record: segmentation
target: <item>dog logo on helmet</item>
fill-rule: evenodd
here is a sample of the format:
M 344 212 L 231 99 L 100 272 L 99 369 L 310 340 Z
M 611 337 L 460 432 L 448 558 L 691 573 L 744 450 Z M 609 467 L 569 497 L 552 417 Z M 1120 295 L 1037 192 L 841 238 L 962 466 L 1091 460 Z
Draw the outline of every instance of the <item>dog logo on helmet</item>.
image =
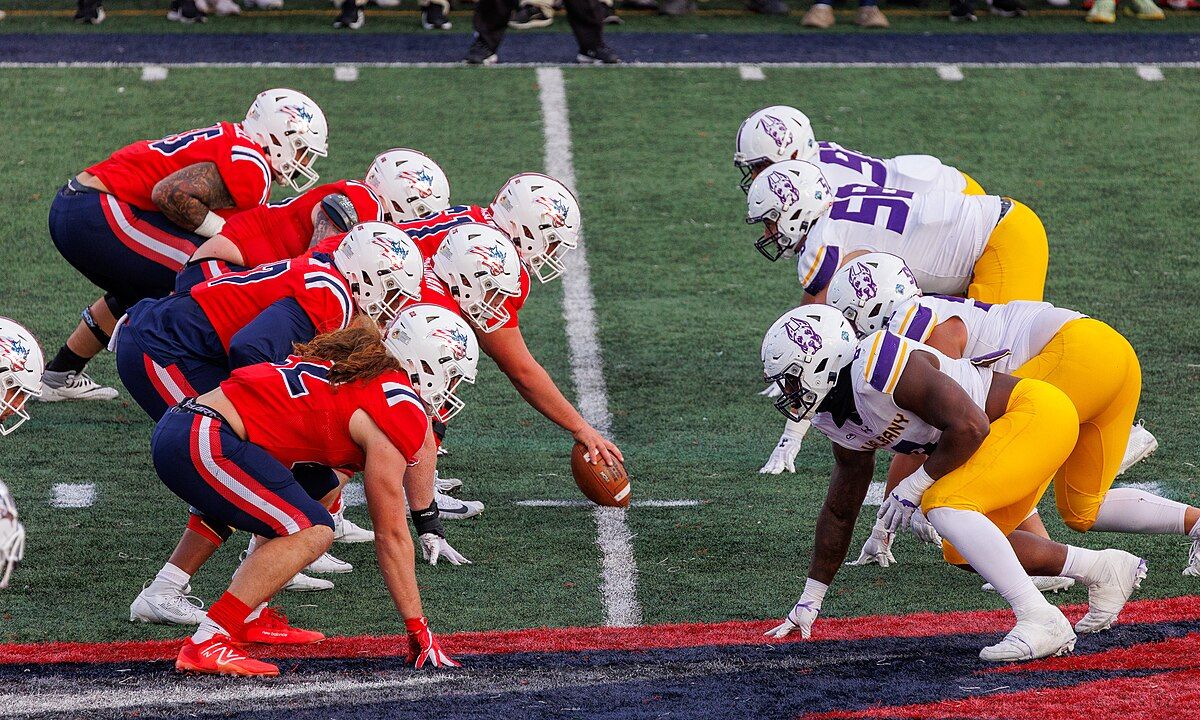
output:
M 31 350 L 19 337 L 0 335 L 0 357 L 13 371 L 18 372 L 26 370 Z
M 792 143 L 793 139 L 791 131 L 782 120 L 774 116 L 768 115 L 764 115 L 759 122 L 759 127 L 776 143 L 777 147 L 782 148 Z
M 877 294 L 877 287 L 869 269 L 864 263 L 856 263 L 850 268 L 849 275 L 849 279 L 850 283 L 853 288 L 858 299 L 862 301 L 866 301 L 874 298 Z
M 561 228 L 565 226 L 568 220 L 569 208 L 567 204 L 559 197 L 554 197 L 540 196 L 534 201 L 545 208 L 545 214 L 554 228 Z
M 473 246 L 468 252 L 481 258 L 481 263 L 485 270 L 493 276 L 498 276 L 504 274 L 504 263 L 507 257 L 505 252 L 501 248 L 494 246 Z
M 427 198 L 433 194 L 433 185 L 434 179 L 428 169 L 423 166 L 418 170 L 405 170 L 401 172 L 398 177 L 408 182 L 420 198 Z
M 790 340 L 796 344 L 805 354 L 811 355 L 820 350 L 823 344 L 820 336 L 808 321 L 792 317 L 784 326 L 785 331 Z
M 464 333 L 456 329 L 442 328 L 434 330 L 430 336 L 440 341 L 449 348 L 455 360 L 462 360 L 467 356 L 468 338 Z
M 800 193 L 788 176 L 781 172 L 773 171 L 768 177 L 768 181 L 770 190 L 780 201 L 785 208 L 800 200 Z

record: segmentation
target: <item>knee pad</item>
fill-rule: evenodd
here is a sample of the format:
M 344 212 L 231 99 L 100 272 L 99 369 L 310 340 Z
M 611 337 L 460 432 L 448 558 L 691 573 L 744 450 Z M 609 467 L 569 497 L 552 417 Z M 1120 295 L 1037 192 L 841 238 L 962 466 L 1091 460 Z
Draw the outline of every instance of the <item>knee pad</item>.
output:
M 122 316 L 128 312 L 129 306 L 110 293 L 106 293 L 102 298 L 107 308 L 114 318 L 119 320 Z
M 82 321 L 95 338 L 102 346 L 107 347 L 111 339 L 110 335 L 103 330 L 93 316 L 90 306 L 84 308 L 81 314 Z
M 190 513 L 187 528 L 199 534 L 219 548 L 232 534 L 233 530 L 228 525 L 207 519 L 195 513 Z

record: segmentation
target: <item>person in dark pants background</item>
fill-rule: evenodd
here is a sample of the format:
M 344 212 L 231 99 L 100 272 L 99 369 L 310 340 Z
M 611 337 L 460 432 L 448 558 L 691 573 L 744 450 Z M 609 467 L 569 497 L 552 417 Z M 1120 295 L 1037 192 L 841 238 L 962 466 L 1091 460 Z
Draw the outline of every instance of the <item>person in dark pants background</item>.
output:
M 606 14 L 604 5 L 598 0 L 564 0 L 567 18 L 579 46 L 579 52 L 575 61 L 586 64 L 613 64 L 621 62 L 615 52 L 603 42 L 603 20 Z M 493 64 L 499 61 L 497 51 L 503 39 L 509 20 L 519 5 L 519 0 L 479 0 L 476 5 L 473 21 L 475 31 L 474 40 L 466 55 L 465 63 L 475 65 Z

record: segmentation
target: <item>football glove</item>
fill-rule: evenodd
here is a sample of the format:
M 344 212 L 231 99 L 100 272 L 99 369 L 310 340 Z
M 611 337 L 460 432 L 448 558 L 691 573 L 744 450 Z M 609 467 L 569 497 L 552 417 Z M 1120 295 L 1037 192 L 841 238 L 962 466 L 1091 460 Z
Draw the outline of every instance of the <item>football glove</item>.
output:
M 928 520 L 919 509 L 913 515 L 911 521 L 911 527 L 913 534 L 917 536 L 921 541 L 931 545 L 941 546 L 943 541 L 942 538 L 936 529 Z
M 785 637 L 798 628 L 803 639 L 808 639 L 811 635 L 811 628 L 819 613 L 822 601 L 828 586 L 810 578 L 806 582 L 804 593 L 783 622 L 765 633 L 766 636 L 778 639 Z
M 890 550 L 895 536 L 884 528 L 881 521 L 877 521 L 863 547 L 857 560 L 849 562 L 846 565 L 857 566 L 863 566 L 876 563 L 885 569 L 897 561 Z
M 406 619 L 405 623 L 408 635 L 408 649 L 407 662 L 417 669 L 421 669 L 427 664 L 433 667 L 460 667 L 460 665 L 441 649 L 437 639 L 429 628 L 428 620 L 424 616 L 416 618 Z
M 434 533 L 426 533 L 419 536 L 419 543 L 421 547 L 423 558 L 432 565 L 437 565 L 439 559 L 444 559 L 453 565 L 474 564 L 451 546 L 445 538 Z
M 886 530 L 893 533 L 910 528 L 912 515 L 919 510 L 922 496 L 934 482 L 922 466 L 895 487 L 881 505 L 877 516 Z
M 801 447 L 802 441 L 810 425 L 809 421 L 805 420 L 797 422 L 791 421 L 786 422 L 784 431 L 779 441 L 765 465 L 759 470 L 760 474 L 780 474 L 785 471 L 795 473 L 795 459 Z
M 758 393 L 760 396 L 764 396 L 770 398 L 777 398 L 782 394 L 782 390 L 777 383 L 772 383 L 765 388 L 765 389 Z

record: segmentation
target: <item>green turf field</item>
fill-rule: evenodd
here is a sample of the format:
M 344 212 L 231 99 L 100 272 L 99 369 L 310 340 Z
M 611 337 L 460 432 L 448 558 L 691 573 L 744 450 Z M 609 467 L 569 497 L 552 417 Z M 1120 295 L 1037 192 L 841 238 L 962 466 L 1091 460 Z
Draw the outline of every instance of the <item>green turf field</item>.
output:
M 766 103 L 787 102 L 809 111 L 818 135 L 879 156 L 928 151 L 968 171 L 990 191 L 1024 200 L 1044 218 L 1052 247 L 1048 299 L 1113 323 L 1138 347 L 1146 376 L 1142 411 L 1163 447 L 1120 481 L 1159 483 L 1174 498 L 1196 503 L 1199 336 L 1194 319 L 1200 298 L 1192 209 L 1200 159 L 1190 149 L 1200 105 L 1200 74 L 1167 68 L 1165 82 L 1142 82 L 1131 69 L 1047 70 L 968 70 L 964 82 L 942 82 L 932 70 L 767 70 L 764 82 L 742 82 L 735 70 L 566 70 L 576 170 L 616 439 L 626 452 L 639 499 L 700 499 L 695 508 L 635 508 L 629 512 L 646 623 L 774 617 L 791 607 L 807 568 L 810 533 L 831 463 L 826 441 L 811 435 L 792 477 L 755 474 L 778 437 L 783 419 L 759 396 L 758 346 L 766 326 L 800 299 L 792 265 L 768 263 L 754 251 L 731 158 L 733 134 L 743 116 Z M 333 83 L 330 70 L 173 70 L 165 83 L 143 84 L 136 70 L 1 70 L 0 101 L 7 114 L 0 149 L 6 180 L 0 187 L 0 312 L 30 325 L 51 355 L 96 291 L 57 256 L 45 229 L 49 199 L 66 178 L 124 143 L 239 116 L 257 88 L 288 84 L 313 96 L 326 109 L 332 130 L 330 157 L 318 166 L 324 178 L 357 177 L 377 151 L 400 144 L 423 149 L 445 167 L 457 202 L 486 202 L 506 176 L 543 167 L 543 139 L 534 70 L 496 69 L 484 85 L 470 70 L 366 70 L 357 83 Z M 0 599 L 0 641 L 129 639 L 180 636 L 183 630 L 126 623 L 128 603 L 171 551 L 185 508 L 156 480 L 146 454 L 151 425 L 134 404 L 118 403 L 35 405 L 33 421 L 0 444 L 0 472 L 18 499 L 29 534 L 26 561 Z M 466 480 L 463 496 L 488 503 L 483 518 L 449 526 L 452 540 L 476 565 L 418 570 L 430 617 L 442 630 L 600 624 L 599 559 L 592 514 L 584 508 L 524 508 L 514 500 L 577 498 L 567 467 L 569 438 L 531 411 L 486 359 L 477 385 L 465 392 L 468 408 L 452 429 L 442 471 Z M 998 598 L 978 592 L 978 582 L 905 538 L 897 546 L 898 568 L 846 568 L 825 604 L 825 615 L 1002 607 Z M 400 630 L 367 546 L 335 546 L 334 553 L 357 566 L 331 593 L 282 596 L 281 603 L 297 623 L 333 633 L 386 633 Z M 1057 520 L 1051 500 L 1041 507 L 1053 534 L 1093 548 L 1111 544 L 1146 554 L 1152 566 L 1141 597 L 1196 594 L 1200 583 L 1180 575 L 1188 547 L 1183 540 L 1073 534 Z M 559 283 L 536 287 L 521 321 L 534 352 L 571 396 Z M 194 581 L 194 593 L 211 602 L 225 585 L 245 538 L 237 536 Z M 51 509 L 51 487 L 60 482 L 96 483 L 98 499 L 90 509 Z M 92 364 L 98 380 L 117 383 L 110 355 Z M 852 554 L 871 524 L 863 518 Z M 349 516 L 365 523 L 365 508 L 351 508 Z

